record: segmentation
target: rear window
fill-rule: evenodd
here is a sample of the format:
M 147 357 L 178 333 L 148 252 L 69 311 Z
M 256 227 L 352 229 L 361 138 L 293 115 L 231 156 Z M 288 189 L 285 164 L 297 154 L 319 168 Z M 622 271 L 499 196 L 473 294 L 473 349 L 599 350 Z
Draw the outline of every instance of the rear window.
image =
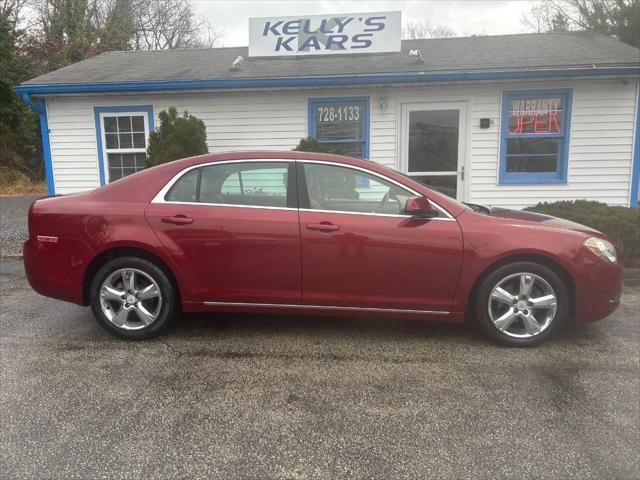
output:
M 190 171 L 183 175 L 171 188 L 165 197 L 165 201 L 184 202 L 197 202 L 197 188 L 200 169 L 198 168 Z
M 237 163 L 206 166 L 202 168 L 202 173 L 199 194 L 199 201 L 206 203 L 255 206 L 280 207 L 287 207 L 288 164 L 283 162 L 256 162 L 254 163 Z
M 192 202 L 227 205 L 238 205 L 272 207 L 288 207 L 289 165 L 285 162 L 240 162 L 236 163 L 210 165 L 191 170 L 178 179 L 165 196 L 165 201 L 176 202 Z

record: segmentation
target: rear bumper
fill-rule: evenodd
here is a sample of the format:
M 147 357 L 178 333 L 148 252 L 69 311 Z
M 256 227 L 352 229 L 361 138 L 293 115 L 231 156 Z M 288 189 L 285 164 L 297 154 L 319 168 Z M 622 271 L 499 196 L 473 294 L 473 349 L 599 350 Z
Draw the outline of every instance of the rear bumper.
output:
M 612 264 L 594 256 L 589 252 L 583 252 L 583 258 L 580 263 L 582 267 L 580 272 L 575 276 L 576 280 L 576 323 L 580 324 L 599 320 L 607 317 L 618 308 L 623 288 L 624 276 L 624 269 L 621 263 Z
M 23 261 L 27 278 L 32 288 L 42 295 L 82 305 L 83 301 L 83 277 L 86 266 L 92 257 L 91 249 L 82 241 L 65 238 L 61 238 L 55 243 L 40 242 L 35 238 L 31 237 L 23 244 Z

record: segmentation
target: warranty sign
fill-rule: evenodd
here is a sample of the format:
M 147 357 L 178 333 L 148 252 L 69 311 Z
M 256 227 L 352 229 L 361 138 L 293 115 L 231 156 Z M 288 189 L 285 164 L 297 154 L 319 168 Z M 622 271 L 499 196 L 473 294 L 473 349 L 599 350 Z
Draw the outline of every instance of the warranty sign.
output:
M 305 55 L 399 52 L 401 48 L 401 12 L 381 12 L 373 13 L 326 15 L 268 18 L 249 18 L 249 57 Z

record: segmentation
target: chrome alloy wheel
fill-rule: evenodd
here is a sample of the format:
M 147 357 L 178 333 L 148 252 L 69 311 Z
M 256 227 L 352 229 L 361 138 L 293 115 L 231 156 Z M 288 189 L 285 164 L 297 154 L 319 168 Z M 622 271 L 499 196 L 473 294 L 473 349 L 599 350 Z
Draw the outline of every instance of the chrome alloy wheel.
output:
M 545 279 L 532 273 L 523 272 L 510 275 L 501 280 L 493 289 L 488 300 L 488 312 L 493 325 L 504 334 L 516 338 L 528 338 L 538 335 L 550 326 L 555 317 L 557 309 L 557 300 L 555 291 Z
M 141 270 L 130 268 L 115 270 L 103 282 L 100 289 L 100 305 L 103 313 L 110 322 L 117 327 L 126 330 L 139 330 L 150 325 L 158 318 L 162 305 L 162 295 L 157 282 L 149 275 Z

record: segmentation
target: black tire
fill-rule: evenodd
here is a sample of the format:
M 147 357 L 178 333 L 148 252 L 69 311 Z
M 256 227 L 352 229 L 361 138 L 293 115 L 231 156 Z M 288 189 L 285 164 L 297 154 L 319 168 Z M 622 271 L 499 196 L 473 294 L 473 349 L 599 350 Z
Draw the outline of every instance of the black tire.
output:
M 168 327 L 178 311 L 178 295 L 170 280 L 163 270 L 152 262 L 138 257 L 119 257 L 104 264 L 93 277 L 90 287 L 90 306 L 97 321 L 108 331 L 118 337 L 131 340 L 143 340 L 157 336 Z M 155 319 L 152 323 L 135 330 L 128 330 L 112 323 L 103 312 L 100 299 L 100 291 L 103 284 L 110 275 L 122 269 L 132 269 L 143 272 L 154 280 L 160 291 L 162 301 L 160 305 Z
M 494 342 L 504 346 L 513 347 L 529 347 L 541 344 L 556 333 L 567 323 L 569 314 L 569 303 L 570 299 L 567 287 L 561 278 L 551 269 L 544 265 L 535 262 L 521 261 L 507 264 L 497 268 L 487 275 L 480 284 L 474 296 L 472 307 L 476 322 L 487 338 Z M 517 338 L 502 331 L 495 326 L 489 314 L 489 301 L 492 291 L 502 280 L 519 273 L 529 273 L 539 276 L 549 284 L 555 293 L 556 301 L 556 308 L 555 315 L 546 328 L 539 333 L 527 338 Z

